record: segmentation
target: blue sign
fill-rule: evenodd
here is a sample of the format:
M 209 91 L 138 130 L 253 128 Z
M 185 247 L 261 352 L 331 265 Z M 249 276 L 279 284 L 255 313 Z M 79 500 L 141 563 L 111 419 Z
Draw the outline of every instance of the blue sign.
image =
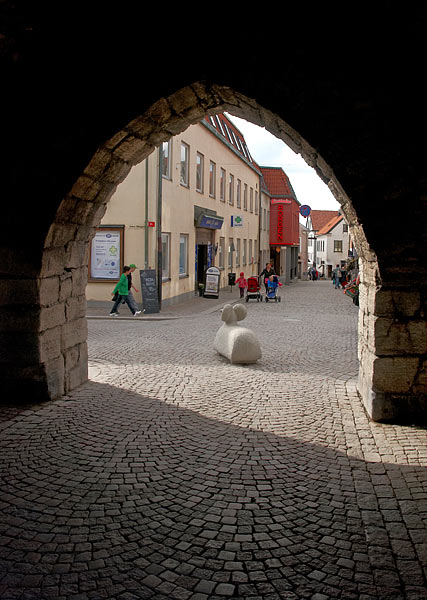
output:
M 300 208 L 300 214 L 304 217 L 308 217 L 310 214 L 311 210 L 310 206 L 306 205 L 302 205 Z
M 223 218 L 219 218 L 217 217 L 204 214 L 201 218 L 199 223 L 199 227 L 206 228 L 217 229 L 221 229 L 223 222 Z

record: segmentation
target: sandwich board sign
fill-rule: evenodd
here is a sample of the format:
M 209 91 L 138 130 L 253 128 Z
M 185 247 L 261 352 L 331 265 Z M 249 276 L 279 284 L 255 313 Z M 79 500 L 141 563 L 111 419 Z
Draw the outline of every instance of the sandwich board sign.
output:
M 153 268 L 146 270 L 140 270 L 141 292 L 142 292 L 143 310 L 144 314 L 151 314 L 159 312 L 159 308 L 158 293 L 156 279 L 156 272 Z
M 204 296 L 219 298 L 220 271 L 218 267 L 213 266 L 206 269 L 205 274 L 205 283 Z

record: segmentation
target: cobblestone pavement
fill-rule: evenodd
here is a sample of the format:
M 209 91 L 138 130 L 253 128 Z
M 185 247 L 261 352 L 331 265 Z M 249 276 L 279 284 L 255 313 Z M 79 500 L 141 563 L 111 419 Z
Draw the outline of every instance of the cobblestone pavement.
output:
M 264 355 L 255 366 L 231 365 L 212 350 L 213 337 L 221 324 L 219 312 L 175 312 L 176 319 L 159 321 L 106 319 L 89 321 L 90 381 L 65 398 L 44 405 L 0 408 L 1 454 L 0 599 L 86 600 L 91 599 L 219 600 L 240 598 L 249 600 L 310 599 L 427 599 L 427 430 L 418 427 L 374 424 L 368 420 L 355 390 L 357 326 L 357 308 L 328 282 L 303 282 L 282 288 L 282 303 L 249 302 L 246 324 L 258 335 Z

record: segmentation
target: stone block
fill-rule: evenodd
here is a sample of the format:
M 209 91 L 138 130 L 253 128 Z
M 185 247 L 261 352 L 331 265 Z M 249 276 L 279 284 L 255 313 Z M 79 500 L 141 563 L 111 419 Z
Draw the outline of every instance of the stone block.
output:
M 59 299 L 60 279 L 57 275 L 53 277 L 45 277 L 40 279 L 39 288 L 39 302 L 41 306 L 49 306 L 57 303 Z
M 65 307 L 63 303 L 48 307 L 42 307 L 40 310 L 39 331 L 44 331 L 53 328 L 59 327 L 64 324 L 66 320 L 65 311 Z
M 62 326 L 60 339 L 61 341 L 61 347 L 64 351 L 72 347 L 86 342 L 87 336 L 87 323 L 86 318 L 82 318 L 76 320 L 67 322 L 66 324 Z
M 46 376 L 46 380 L 50 398 L 55 399 L 61 397 L 65 392 L 65 377 L 64 360 L 62 356 L 59 356 L 55 359 L 50 361 L 44 365 Z
M 44 363 L 50 362 L 52 360 L 58 358 L 61 354 L 61 340 L 60 335 L 61 327 L 56 327 L 58 328 L 53 328 L 42 331 L 39 335 L 39 339 L 40 361 Z
M 67 300 L 65 306 L 66 321 L 74 321 L 77 319 L 84 318 L 86 315 L 86 299 L 84 295 L 79 297 L 72 297 Z
M 374 391 L 393 395 L 410 393 L 412 387 L 415 381 L 418 371 L 419 361 L 417 358 L 403 357 L 376 357 L 373 363 L 373 369 L 372 386 Z

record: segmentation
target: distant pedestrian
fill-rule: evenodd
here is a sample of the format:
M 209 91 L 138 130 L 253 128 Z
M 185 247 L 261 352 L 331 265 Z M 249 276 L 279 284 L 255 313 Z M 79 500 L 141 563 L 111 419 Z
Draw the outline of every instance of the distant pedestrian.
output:
M 121 302 L 124 302 L 128 304 L 129 308 L 134 316 L 141 313 L 141 311 L 133 309 L 129 300 L 129 294 L 128 275 L 130 271 L 130 266 L 124 266 L 122 275 L 119 280 L 112 293 L 115 298 L 114 304 L 109 316 L 116 316 L 119 314 L 117 309 Z
M 337 264 L 335 269 L 333 271 L 333 275 L 334 285 L 335 289 L 339 289 L 341 281 L 342 276 L 341 271 L 339 264 Z
M 244 276 L 244 272 L 242 272 L 241 271 L 240 276 L 236 281 L 236 282 L 238 285 L 240 293 L 240 298 L 243 298 L 244 296 L 245 290 L 247 287 L 247 281 Z

